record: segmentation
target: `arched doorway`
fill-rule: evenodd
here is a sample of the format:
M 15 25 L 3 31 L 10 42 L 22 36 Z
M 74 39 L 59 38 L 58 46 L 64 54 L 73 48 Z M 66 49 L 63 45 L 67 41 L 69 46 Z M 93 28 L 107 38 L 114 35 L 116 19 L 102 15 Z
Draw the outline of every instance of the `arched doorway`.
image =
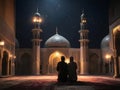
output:
M 20 70 L 19 74 L 22 75 L 30 75 L 32 70 L 31 63 L 31 57 L 28 53 L 24 53 L 21 57 L 20 62 L 20 68 L 19 66 Z
M 117 51 L 117 55 L 120 56 L 120 31 L 118 31 L 116 32 L 115 41 L 115 46 Z
M 120 25 L 117 25 L 112 31 L 112 47 L 114 59 L 114 77 L 119 77 L 120 71 Z
M 115 41 L 116 53 L 118 61 L 119 71 L 119 75 L 120 73 L 120 30 L 117 30 L 115 37 Z
M 57 64 L 61 59 L 61 56 L 64 56 L 64 54 L 58 51 L 56 51 L 52 53 L 49 58 L 48 71 L 49 74 L 54 74 L 58 72 L 56 70 Z
M 5 50 L 3 53 L 2 64 L 2 75 L 8 75 L 8 54 Z
M 89 73 L 92 74 L 98 74 L 99 70 L 98 62 L 98 58 L 99 58 L 97 54 L 93 53 L 90 57 L 89 64 Z

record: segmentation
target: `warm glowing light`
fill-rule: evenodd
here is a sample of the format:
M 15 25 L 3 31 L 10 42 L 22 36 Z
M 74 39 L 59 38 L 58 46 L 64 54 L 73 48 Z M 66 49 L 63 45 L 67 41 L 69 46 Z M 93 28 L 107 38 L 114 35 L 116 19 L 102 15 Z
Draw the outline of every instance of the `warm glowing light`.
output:
M 5 42 L 4 41 L 0 41 L 0 46 L 4 46 Z
M 36 18 L 33 18 L 33 22 L 36 22 L 37 21 Z
M 69 59 L 67 57 L 65 61 L 67 63 L 69 63 Z
M 111 55 L 107 54 L 105 57 L 106 59 L 110 59 Z
M 60 54 L 57 50 L 55 53 L 56 56 L 60 56 Z
M 38 22 L 41 23 L 42 21 L 41 17 L 40 19 L 39 17 Z
M 11 54 L 9 55 L 10 59 L 13 55 Z
M 82 21 L 82 23 L 86 23 L 87 22 L 84 18 Z
M 33 20 L 34 23 L 41 23 L 42 22 L 42 18 L 38 17 L 34 17 Z
M 106 54 L 105 57 L 108 63 L 110 61 L 111 55 L 110 54 Z
M 14 56 L 14 60 L 16 57 L 17 56 Z
M 120 31 L 120 25 L 116 26 L 113 30 L 113 34 L 117 33 L 116 32 L 116 31 Z

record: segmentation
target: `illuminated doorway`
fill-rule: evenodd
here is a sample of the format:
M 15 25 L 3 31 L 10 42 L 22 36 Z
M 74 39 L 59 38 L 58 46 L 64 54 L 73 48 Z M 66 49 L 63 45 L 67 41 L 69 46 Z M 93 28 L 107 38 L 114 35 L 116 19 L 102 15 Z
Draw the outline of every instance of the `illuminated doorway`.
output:
M 117 30 L 115 36 L 115 41 L 116 53 L 118 61 L 119 73 L 120 75 L 120 30 Z
M 114 59 L 114 77 L 118 77 L 120 73 L 120 25 L 119 25 L 115 27 L 112 32 L 112 37 L 113 43 L 112 41 L 113 46 L 113 50 L 112 48 L 114 54 L 113 54 L 115 58 Z
M 117 52 L 118 58 L 120 55 L 120 31 L 117 31 L 115 38 L 115 45 Z
M 52 53 L 49 58 L 48 71 L 49 74 L 56 74 L 57 73 L 56 66 L 57 68 L 57 63 L 61 60 L 61 56 L 64 56 L 64 54 L 58 51 L 56 51 Z

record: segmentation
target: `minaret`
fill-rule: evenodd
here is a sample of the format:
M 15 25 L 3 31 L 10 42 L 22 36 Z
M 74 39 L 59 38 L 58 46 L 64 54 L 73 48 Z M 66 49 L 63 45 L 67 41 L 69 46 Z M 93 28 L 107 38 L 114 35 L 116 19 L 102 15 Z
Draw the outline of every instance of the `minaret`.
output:
M 88 74 L 88 42 L 89 42 L 88 38 L 88 34 L 89 32 L 87 28 L 87 22 L 84 12 L 82 12 L 81 16 L 81 20 L 80 27 L 81 27 L 79 31 L 80 35 L 80 41 L 79 39 L 80 43 L 80 74 Z
M 33 37 L 32 41 L 33 43 L 33 50 L 32 54 L 33 52 L 32 56 L 33 54 L 32 59 L 32 74 L 35 75 L 39 75 L 40 73 L 40 43 L 42 40 L 40 38 L 40 34 L 42 31 L 41 27 L 40 29 L 40 25 L 42 21 L 42 19 L 40 13 L 38 13 L 38 9 L 37 11 L 34 15 L 33 20 L 34 25 L 34 29 L 32 29 Z

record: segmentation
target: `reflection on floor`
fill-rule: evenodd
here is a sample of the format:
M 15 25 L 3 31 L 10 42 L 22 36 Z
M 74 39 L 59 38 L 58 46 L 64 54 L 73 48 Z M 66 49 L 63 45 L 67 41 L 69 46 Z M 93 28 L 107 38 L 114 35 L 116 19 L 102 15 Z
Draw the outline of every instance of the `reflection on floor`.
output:
M 4 77 L 0 78 L 0 90 L 120 90 L 120 79 L 116 79 L 111 77 L 103 76 L 78 76 L 78 78 L 77 82 L 73 83 L 68 82 L 64 83 L 57 83 L 57 76 L 55 75 L 49 76 L 51 75 L 42 76 L 42 75 L 40 76 L 18 76 L 8 77 Z M 116 89 L 117 88 L 119 89 Z

